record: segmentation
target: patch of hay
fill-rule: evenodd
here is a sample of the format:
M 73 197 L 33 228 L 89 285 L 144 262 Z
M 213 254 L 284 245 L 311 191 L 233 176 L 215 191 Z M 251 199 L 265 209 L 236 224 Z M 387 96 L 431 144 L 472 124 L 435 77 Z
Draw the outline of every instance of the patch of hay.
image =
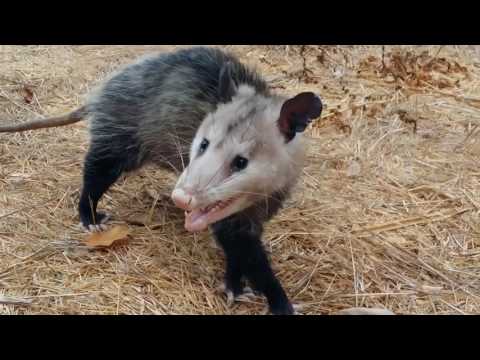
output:
M 277 91 L 291 95 L 308 89 L 320 93 L 326 105 L 324 116 L 311 127 L 308 161 L 300 185 L 284 209 L 267 227 L 264 239 L 275 270 L 293 302 L 301 305 L 303 314 L 332 314 L 347 308 L 386 308 L 397 314 L 474 314 L 479 312 L 480 246 L 480 171 L 478 165 L 480 150 L 480 107 L 478 49 L 474 47 L 379 47 L 361 46 L 348 47 L 304 46 L 228 46 L 248 63 L 257 65 Z M 100 207 L 114 214 L 118 224 L 130 224 L 129 242 L 104 250 L 91 250 L 82 243 L 86 236 L 78 227 L 77 207 L 83 158 L 88 142 L 85 123 L 68 127 L 0 136 L 0 314 L 259 314 L 266 308 L 263 298 L 229 307 L 217 289 L 223 278 L 223 257 L 208 233 L 193 236 L 183 230 L 183 215 L 166 200 L 175 179 L 171 173 L 147 168 L 134 176 L 119 181 L 104 198 Z M 89 89 L 116 67 L 152 50 L 170 50 L 168 46 L 0 46 L 0 124 L 36 117 L 61 114 L 78 106 Z

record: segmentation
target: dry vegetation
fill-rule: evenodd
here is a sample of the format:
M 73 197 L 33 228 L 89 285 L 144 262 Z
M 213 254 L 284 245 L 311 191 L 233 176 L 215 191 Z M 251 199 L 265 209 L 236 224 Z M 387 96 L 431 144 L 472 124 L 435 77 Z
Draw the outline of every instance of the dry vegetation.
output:
M 291 94 L 308 89 L 321 94 L 327 106 L 322 118 L 310 130 L 309 160 L 296 193 L 283 212 L 268 225 L 264 240 L 275 269 L 293 303 L 301 304 L 303 314 L 330 314 L 349 307 L 387 308 L 398 314 L 474 314 L 480 312 L 480 170 L 478 165 L 480 152 L 480 62 L 475 47 L 442 47 L 230 46 L 244 60 L 259 67 L 277 91 Z M 115 215 L 117 224 L 129 223 L 130 241 L 106 250 L 91 250 L 82 245 L 86 235 L 78 228 L 77 205 L 83 158 L 88 141 L 85 123 L 68 127 L 11 135 L 0 135 L 0 314 L 261 314 L 265 308 L 263 298 L 229 307 L 217 289 L 223 277 L 223 257 L 208 234 L 193 235 L 185 232 L 181 213 L 173 208 L 167 197 L 175 179 L 168 173 L 149 168 L 117 183 L 103 200 L 100 206 Z M 0 124 L 36 117 L 61 114 L 77 106 L 89 89 L 114 68 L 152 50 L 169 50 L 170 46 L 0 46 Z

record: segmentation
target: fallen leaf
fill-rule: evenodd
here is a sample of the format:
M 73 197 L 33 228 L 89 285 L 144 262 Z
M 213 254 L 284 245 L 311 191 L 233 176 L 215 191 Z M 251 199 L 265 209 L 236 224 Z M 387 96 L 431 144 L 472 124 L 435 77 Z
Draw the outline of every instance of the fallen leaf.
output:
M 348 309 L 344 309 L 333 314 L 336 315 L 395 315 L 394 313 L 389 310 L 385 309 L 377 308 L 350 308 Z
M 93 233 L 85 240 L 85 244 L 90 247 L 110 247 L 116 242 L 124 239 L 128 236 L 129 232 L 129 228 L 126 226 L 116 226 L 111 229 L 107 231 L 98 233 Z
M 25 93 L 24 96 L 24 101 L 28 104 L 30 104 L 33 100 L 34 94 L 32 90 L 27 86 L 23 86 L 25 87 L 23 89 Z

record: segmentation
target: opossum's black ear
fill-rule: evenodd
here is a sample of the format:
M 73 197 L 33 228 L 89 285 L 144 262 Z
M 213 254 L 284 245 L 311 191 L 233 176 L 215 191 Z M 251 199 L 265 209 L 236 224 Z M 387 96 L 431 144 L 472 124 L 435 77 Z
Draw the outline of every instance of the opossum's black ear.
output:
M 219 93 L 221 101 L 224 103 L 230 102 L 237 91 L 237 87 L 234 80 L 232 76 L 232 62 L 227 62 L 222 68 L 220 72 L 219 79 Z
M 278 121 L 278 125 L 281 132 L 285 137 L 288 142 L 292 140 L 298 132 L 304 132 L 307 127 L 311 122 L 313 120 L 321 116 L 323 106 L 320 98 L 312 92 L 306 92 L 298 95 L 293 98 L 286 101 L 283 105 L 280 113 L 280 117 Z

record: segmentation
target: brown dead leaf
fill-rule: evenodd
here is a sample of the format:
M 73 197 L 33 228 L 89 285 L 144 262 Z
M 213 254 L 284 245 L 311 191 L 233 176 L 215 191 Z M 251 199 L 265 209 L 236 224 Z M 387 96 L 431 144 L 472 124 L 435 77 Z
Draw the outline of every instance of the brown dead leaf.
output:
M 367 78 L 369 74 L 383 78 L 386 83 L 390 83 L 405 84 L 412 88 L 422 89 L 429 85 L 439 89 L 451 88 L 460 85 L 460 81 L 466 79 L 470 79 L 468 69 L 452 59 L 448 59 L 444 57 L 438 59 L 438 52 L 435 54 L 430 54 L 426 51 L 419 54 L 409 51 L 396 50 L 396 51 L 385 53 L 383 59 L 370 56 L 360 61 L 358 75 Z M 449 81 L 437 75 L 449 75 Z
M 85 244 L 90 247 L 108 247 L 112 246 L 115 242 L 126 239 L 129 233 L 129 228 L 126 226 L 116 226 L 111 229 L 107 231 L 99 233 L 94 233 L 87 237 Z
M 399 119 L 403 122 L 407 124 L 412 124 L 413 126 L 413 133 L 416 133 L 418 124 L 417 125 L 417 120 L 410 116 L 408 112 L 405 110 L 400 109 L 395 112 L 399 115 Z
M 24 101 L 28 104 L 30 104 L 33 100 L 34 94 L 32 90 L 27 86 L 26 85 L 23 87 L 24 97 Z

